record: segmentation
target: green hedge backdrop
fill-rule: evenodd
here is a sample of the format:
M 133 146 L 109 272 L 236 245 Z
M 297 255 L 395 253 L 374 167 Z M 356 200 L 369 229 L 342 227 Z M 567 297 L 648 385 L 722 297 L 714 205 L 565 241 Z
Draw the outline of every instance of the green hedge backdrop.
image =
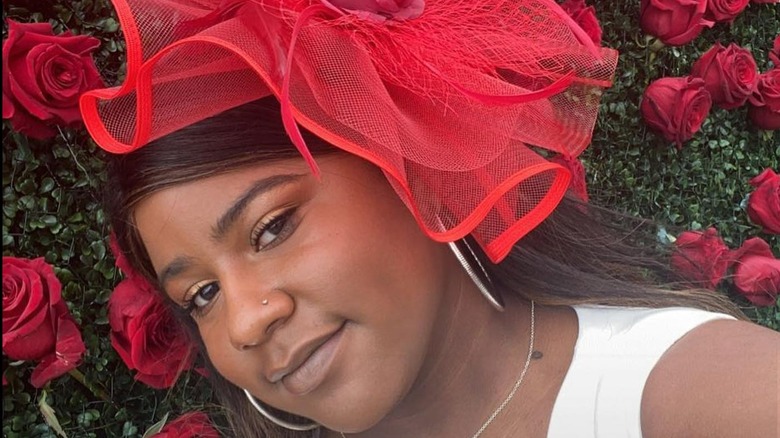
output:
M 3 254 L 31 258 L 42 256 L 54 266 L 63 286 L 63 295 L 80 327 L 88 352 L 76 373 L 53 380 L 45 390 L 37 390 L 28 383 L 33 364 L 12 362 L 3 355 L 3 370 L 9 382 L 3 389 L 3 437 L 57 437 L 40 412 L 41 399 L 51 407 L 68 437 L 141 437 L 150 426 L 169 415 L 171 419 L 188 410 L 207 410 L 219 424 L 219 414 L 205 380 L 195 372 L 184 375 L 172 390 L 153 390 L 135 381 L 110 345 L 106 303 L 113 287 L 120 280 L 107 244 L 108 229 L 98 200 L 105 178 L 101 152 L 82 130 L 64 130 L 50 141 L 33 141 L 13 131 L 3 122 Z M 684 47 L 653 47 L 639 28 L 639 1 L 609 0 L 593 2 L 604 32 L 604 45 L 619 49 L 621 56 L 615 84 L 605 95 L 592 147 L 583 155 L 592 201 L 656 220 L 672 235 L 682 230 L 716 226 L 729 247 L 736 248 L 748 237 L 759 236 L 768 241 L 777 255 L 780 251 L 777 237 L 764 234 L 747 220 L 745 198 L 752 190 L 747 181 L 768 166 L 779 170 L 780 132 L 759 131 L 748 124 L 745 107 L 728 111 L 714 108 L 699 133 L 680 150 L 644 127 L 638 110 L 642 92 L 651 81 L 663 76 L 687 76 L 694 61 L 715 42 L 736 43 L 751 50 L 762 72 L 770 67 L 767 53 L 780 29 L 780 5 L 752 4 L 730 25 L 718 24 Z M 23 22 L 50 21 L 57 33 L 67 29 L 101 38 L 102 46 L 94 56 L 106 83 L 116 85 L 123 80 L 124 42 L 113 10 L 106 0 L 10 1 L 3 3 L 3 17 Z M 755 321 L 780 330 L 780 304 L 758 310 L 739 297 L 731 295 Z

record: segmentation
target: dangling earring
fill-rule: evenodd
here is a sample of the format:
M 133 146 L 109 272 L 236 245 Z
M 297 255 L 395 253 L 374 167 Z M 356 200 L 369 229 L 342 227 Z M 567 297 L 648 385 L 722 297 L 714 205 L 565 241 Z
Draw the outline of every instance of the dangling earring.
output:
M 262 406 L 248 390 L 244 389 L 243 390 L 247 398 L 257 411 L 267 419 L 275 424 L 284 428 L 296 431 L 305 431 L 314 429 L 319 427 L 320 425 L 316 423 L 302 424 L 296 424 L 285 421 L 275 417 Z
M 500 294 L 496 291 L 492 281 L 486 270 L 471 247 L 468 241 L 468 236 L 454 242 L 448 242 L 449 246 L 462 266 L 481 293 L 490 303 L 495 308 L 500 311 L 504 311 L 504 301 Z M 474 268 L 475 264 L 478 268 L 478 270 Z

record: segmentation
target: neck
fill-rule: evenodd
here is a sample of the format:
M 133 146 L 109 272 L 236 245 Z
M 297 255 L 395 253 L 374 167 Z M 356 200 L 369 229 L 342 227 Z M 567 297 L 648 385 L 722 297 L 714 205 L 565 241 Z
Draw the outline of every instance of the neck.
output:
M 444 308 L 438 321 L 431 341 L 430 352 L 412 389 L 389 415 L 369 430 L 356 435 L 348 434 L 350 438 L 363 436 L 375 438 L 406 436 L 444 437 L 472 437 L 505 400 L 520 376 L 528 354 L 530 331 L 530 304 L 516 297 L 505 297 L 506 307 L 503 312 L 496 311 L 479 292 L 468 277 L 463 276 L 446 296 L 443 304 Z M 483 436 L 504 436 L 498 431 L 511 426 L 514 431 L 523 416 L 524 395 L 521 387 L 501 414 L 493 420 Z

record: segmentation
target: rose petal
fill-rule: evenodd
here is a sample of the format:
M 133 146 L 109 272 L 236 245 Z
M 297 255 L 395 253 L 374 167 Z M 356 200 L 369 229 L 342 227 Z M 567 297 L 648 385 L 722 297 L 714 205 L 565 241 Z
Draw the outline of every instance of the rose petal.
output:
M 734 273 L 734 283 L 737 291 L 755 305 L 760 306 L 769 306 L 774 304 L 780 291 L 780 261 L 772 257 L 752 256 L 748 256 L 740 259 L 736 266 Z
M 49 23 L 19 23 L 8 19 L 9 27 L 8 37 L 3 44 L 3 66 L 4 118 L 9 119 L 14 129 L 33 138 L 44 139 L 56 134 L 55 125 L 71 125 L 81 120 L 77 97 L 86 91 L 103 85 L 90 54 L 101 44 L 98 39 L 85 35 L 72 35 L 69 31 L 54 36 Z
M 736 108 L 744 104 L 757 88 L 759 77 L 757 66 L 750 51 L 732 43 L 727 47 L 723 47 L 720 43 L 716 43 L 695 62 L 691 69 L 691 75 L 705 80 L 705 87 L 711 96 L 713 103 L 725 109 L 731 109 Z
M 724 277 L 731 261 L 730 252 L 728 248 L 720 238 L 715 228 L 709 228 L 705 232 L 687 231 L 680 234 L 675 242 L 675 249 L 671 258 L 671 266 L 676 273 L 690 284 L 696 287 L 703 287 L 714 289 Z
M 43 386 L 49 381 L 64 374 L 78 366 L 86 349 L 78 328 L 72 318 L 69 314 L 63 314 L 58 318 L 57 331 L 57 339 L 55 352 L 40 362 L 31 375 L 31 382 L 35 387 L 39 388 Z
M 683 143 L 691 138 L 699 129 L 709 113 L 711 106 L 711 99 L 709 94 L 706 90 L 704 81 L 698 78 L 690 77 L 665 77 L 652 82 L 645 91 L 640 106 L 641 113 L 646 124 L 665 138 L 676 143 L 677 147 L 681 148 Z
M 748 199 L 747 212 L 751 221 L 757 225 L 761 226 L 764 232 L 772 234 L 780 234 L 780 175 L 775 174 L 772 169 L 767 169 L 756 177 L 750 180 L 750 184 L 756 187 Z
M 704 27 L 712 27 L 714 22 L 704 18 L 708 0 L 641 0 L 640 7 L 640 25 L 644 32 L 657 37 L 667 45 L 685 45 L 697 37 Z
M 153 437 L 155 438 L 220 438 L 219 434 L 213 427 L 207 415 L 201 412 L 190 412 L 182 415 L 173 421 L 165 425 L 161 431 Z

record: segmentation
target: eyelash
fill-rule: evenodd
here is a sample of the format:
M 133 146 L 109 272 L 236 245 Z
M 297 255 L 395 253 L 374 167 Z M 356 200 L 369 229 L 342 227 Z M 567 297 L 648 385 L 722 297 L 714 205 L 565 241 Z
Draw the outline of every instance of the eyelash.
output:
M 268 250 L 283 242 L 294 229 L 294 225 L 290 219 L 295 212 L 297 208 L 290 208 L 277 214 L 265 217 L 261 220 L 256 228 L 252 230 L 250 237 L 250 245 L 257 251 Z M 277 230 L 273 240 L 261 246 L 261 239 L 266 232 L 272 230 L 281 224 L 281 229 Z
M 182 307 L 189 314 L 197 317 L 202 315 L 214 297 L 208 299 L 206 304 L 202 306 L 198 306 L 195 302 L 201 295 L 201 293 L 211 286 L 218 288 L 218 282 L 214 281 L 210 281 L 206 282 L 195 284 L 196 289 L 194 293 L 190 295 L 190 297 L 184 300 Z M 215 293 L 219 291 L 219 288 Z
M 290 208 L 278 214 L 267 217 L 260 221 L 259 225 L 253 230 L 250 236 L 250 245 L 257 251 L 266 250 L 270 249 L 283 242 L 294 229 L 294 225 L 290 219 L 297 209 Z M 206 304 L 199 306 L 194 302 L 199 298 L 205 299 L 201 297 L 201 293 L 210 287 L 218 287 L 218 282 L 214 281 L 199 283 L 195 285 L 195 291 L 184 302 L 182 306 L 187 313 L 196 317 L 204 314 L 205 310 L 214 298 L 214 296 L 206 300 Z M 283 226 L 275 235 L 272 241 L 260 247 L 260 241 L 264 233 L 279 225 Z

